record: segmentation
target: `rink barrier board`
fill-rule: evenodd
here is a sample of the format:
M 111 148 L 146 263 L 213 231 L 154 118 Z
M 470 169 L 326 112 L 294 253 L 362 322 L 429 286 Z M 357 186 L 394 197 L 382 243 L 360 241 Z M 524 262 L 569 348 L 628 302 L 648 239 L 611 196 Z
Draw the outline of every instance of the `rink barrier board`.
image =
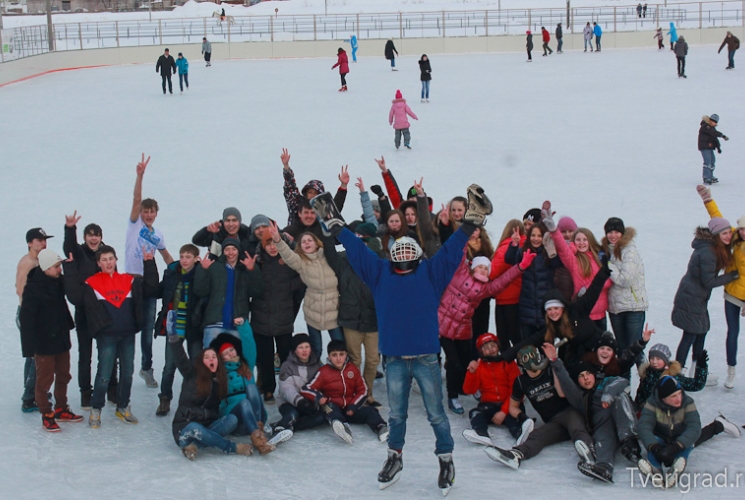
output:
M 0 66 L 0 88 L 41 76 L 63 71 L 129 64 L 153 64 L 166 46 L 140 46 L 52 52 L 7 62 Z M 345 45 L 341 39 L 320 41 L 293 41 L 213 43 L 212 61 L 236 59 L 325 58 L 334 58 L 338 47 Z M 525 51 L 525 35 L 513 36 L 394 39 L 399 55 L 488 53 Z M 656 42 L 651 31 L 606 33 L 601 40 L 603 49 L 656 48 Z M 729 30 L 740 39 L 745 39 L 745 28 L 741 27 L 678 30 L 679 36 L 684 36 L 688 45 L 705 45 L 720 44 Z M 182 52 L 193 64 L 201 60 L 201 43 L 167 45 L 171 53 Z M 366 40 L 360 41 L 359 57 L 369 58 L 373 55 L 381 58 L 385 39 Z M 582 50 L 584 45 L 583 34 L 564 34 L 564 51 Z M 534 51 L 541 51 L 541 33 L 534 33 Z M 556 50 L 556 41 L 553 36 L 549 46 Z M 669 36 L 665 36 L 665 45 L 669 45 Z

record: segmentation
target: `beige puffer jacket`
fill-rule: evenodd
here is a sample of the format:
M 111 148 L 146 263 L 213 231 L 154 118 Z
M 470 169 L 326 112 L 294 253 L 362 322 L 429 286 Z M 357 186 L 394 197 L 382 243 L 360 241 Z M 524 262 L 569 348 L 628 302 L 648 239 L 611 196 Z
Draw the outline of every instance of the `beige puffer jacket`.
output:
M 313 254 L 307 254 L 308 259 L 303 258 L 290 249 L 284 241 L 280 240 L 276 245 L 281 256 L 288 266 L 297 272 L 307 287 L 303 303 L 303 307 L 306 323 L 312 327 L 322 331 L 327 331 L 337 327 L 338 310 L 339 308 L 338 283 L 336 275 L 326 260 L 322 248 Z

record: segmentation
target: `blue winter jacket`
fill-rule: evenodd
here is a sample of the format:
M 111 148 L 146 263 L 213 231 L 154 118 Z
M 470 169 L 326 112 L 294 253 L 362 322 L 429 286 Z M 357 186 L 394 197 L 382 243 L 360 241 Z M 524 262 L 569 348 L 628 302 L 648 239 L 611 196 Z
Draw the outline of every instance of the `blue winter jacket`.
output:
M 441 297 L 461 262 L 464 249 L 470 234 L 463 228 L 455 232 L 431 259 L 423 259 L 414 272 L 406 274 L 395 274 L 390 261 L 382 259 L 366 247 L 364 243 L 346 228 L 337 236 L 346 249 L 348 260 L 357 274 L 372 291 L 375 303 L 379 334 L 379 348 L 381 353 L 387 356 L 415 356 L 438 353 L 440 349 L 439 339 L 438 310 Z
M 594 34 L 597 38 L 598 37 L 602 36 L 602 30 L 599 24 L 596 24 L 594 27 Z
M 350 39 L 351 48 L 353 49 L 357 49 L 358 48 L 358 44 L 357 37 L 354 35 L 352 35 L 352 36 Z
M 677 42 L 678 38 L 676 27 L 675 28 L 674 22 L 669 22 L 670 30 L 666 33 L 670 35 L 670 42 L 673 43 Z
M 176 65 L 178 69 L 178 74 L 187 74 L 188 72 L 188 68 L 189 64 L 187 59 L 184 57 L 180 58 L 176 58 Z

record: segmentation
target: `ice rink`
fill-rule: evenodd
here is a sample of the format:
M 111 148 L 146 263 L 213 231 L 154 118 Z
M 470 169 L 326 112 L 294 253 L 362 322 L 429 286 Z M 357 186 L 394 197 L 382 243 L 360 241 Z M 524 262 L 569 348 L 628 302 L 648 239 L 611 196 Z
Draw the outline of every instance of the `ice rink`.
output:
M 182 456 L 171 435 L 171 417 L 155 418 L 158 389 L 148 389 L 135 373 L 132 410 L 141 423 L 130 427 L 115 418 L 111 406 L 103 409 L 101 429 L 91 431 L 86 424 L 66 424 L 58 435 L 44 432 L 39 415 L 20 412 L 23 362 L 16 325 L 15 265 L 25 252 L 24 233 L 38 225 L 54 236 L 48 246 L 61 253 L 65 213 L 82 215 L 80 227 L 95 221 L 103 227 L 104 241 L 122 254 L 136 166 L 142 152 L 152 157 L 144 181 L 143 196 L 157 199 L 161 209 L 157 222 L 173 255 L 200 228 L 220 218 L 226 205 L 240 208 L 245 222 L 258 212 L 285 222 L 287 214 L 282 195 L 281 147 L 288 148 L 299 185 L 315 177 L 335 191 L 340 166 L 348 164 L 352 178 L 363 177 L 366 186 L 383 183 L 374 160 L 383 155 L 403 191 L 421 177 L 437 209 L 473 182 L 481 184 L 496 206 L 487 228 L 497 240 L 506 221 L 550 198 L 559 215 L 569 215 L 600 237 L 605 219 L 616 215 L 638 231 L 637 246 L 644 260 L 650 305 L 647 321 L 658 331 L 651 343 L 664 342 L 674 351 L 681 333 L 669 323 L 673 296 L 687 265 L 694 228 L 709 220 L 694 187 L 701 181 L 701 158 L 695 145 L 701 115 L 719 113 L 719 129 L 730 137 L 717 161 L 714 198 L 732 224 L 745 212 L 741 190 L 745 184 L 744 70 L 725 71 L 726 54 L 716 55 L 717 46 L 690 46 L 686 80 L 677 79 L 671 51 L 657 51 L 650 36 L 648 50 L 573 51 L 544 58 L 538 49 L 529 65 L 523 53 L 484 55 L 432 55 L 431 103 L 419 103 L 418 53 L 397 59 L 398 72 L 392 72 L 382 56 L 382 43 L 360 42 L 360 58 L 347 77 L 349 92 L 340 94 L 334 54 L 323 60 L 218 61 L 206 69 L 196 47 L 189 53 L 191 89 L 180 96 L 176 76 L 174 95 L 163 96 L 154 68 L 160 49 L 153 48 L 152 63 L 56 73 L 0 89 L 0 179 L 5 236 L 0 243 L 0 326 L 0 419 L 3 423 L 1 470 L 3 498 L 82 498 L 92 496 L 134 499 L 231 498 L 434 498 L 439 495 L 433 437 L 419 395 L 412 394 L 402 480 L 384 492 L 378 490 L 376 476 L 385 458 L 385 446 L 364 426 L 354 426 L 355 444 L 345 444 L 326 427 L 299 433 L 269 456 L 239 457 L 204 451 L 193 464 Z M 618 455 L 613 486 L 596 483 L 576 471 L 577 456 L 569 443 L 552 447 L 514 471 L 489 460 L 479 447 L 461 438 L 469 420 L 449 414 L 455 443 L 456 482 L 449 498 L 506 496 L 567 500 L 602 495 L 607 500 L 681 495 L 641 488 Z M 721 434 L 691 454 L 689 472 L 728 473 L 727 488 L 691 487 L 690 498 L 741 498 L 745 469 L 745 441 Z M 693 394 L 705 425 L 722 412 L 739 425 L 745 424 L 745 374 L 741 373 L 733 390 L 715 387 Z M 413 151 L 396 151 L 386 117 L 397 88 L 420 119 L 411 125 Z M 716 289 L 709 305 L 713 325 L 707 340 L 712 371 L 725 379 L 723 290 Z M 350 221 L 362 214 L 352 182 L 343 215 Z M 76 377 L 77 347 L 73 339 L 73 378 L 68 392 L 73 410 L 80 410 Z M 162 377 L 164 339 L 154 341 L 156 380 Z M 496 442 L 510 446 L 507 430 L 491 429 Z M 384 383 L 376 382 L 375 393 L 387 415 Z M 462 397 L 467 412 L 476 403 L 472 398 Z M 270 421 L 276 420 L 277 408 L 269 405 Z M 295 332 L 306 331 L 300 315 Z

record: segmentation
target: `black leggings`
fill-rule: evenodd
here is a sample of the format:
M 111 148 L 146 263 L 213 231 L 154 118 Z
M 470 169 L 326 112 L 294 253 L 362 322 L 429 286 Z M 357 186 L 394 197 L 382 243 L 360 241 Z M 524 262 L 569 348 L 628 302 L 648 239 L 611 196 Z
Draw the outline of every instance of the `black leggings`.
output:
M 446 359 L 445 364 L 448 399 L 457 398 L 459 394 L 463 392 L 463 385 L 465 377 L 466 369 L 471 360 L 471 340 L 456 340 L 440 337 L 440 343 L 442 348 L 445 352 Z
M 342 86 L 346 86 L 347 85 L 346 80 L 346 73 L 342 73 L 341 75 L 340 73 L 341 81 Z
M 284 362 L 288 357 L 291 345 L 292 334 L 281 335 L 273 337 L 254 333 L 254 338 L 256 343 L 257 357 L 256 362 L 258 373 L 258 378 L 261 382 L 259 389 L 263 394 L 274 393 L 276 389 L 276 384 L 274 368 L 274 345 L 276 341 L 277 351 L 281 362 Z
M 519 321 L 519 304 L 511 304 L 503 305 L 497 304 L 495 307 L 495 316 L 496 330 L 499 341 L 500 351 L 503 351 L 516 344 L 522 340 L 521 331 Z

